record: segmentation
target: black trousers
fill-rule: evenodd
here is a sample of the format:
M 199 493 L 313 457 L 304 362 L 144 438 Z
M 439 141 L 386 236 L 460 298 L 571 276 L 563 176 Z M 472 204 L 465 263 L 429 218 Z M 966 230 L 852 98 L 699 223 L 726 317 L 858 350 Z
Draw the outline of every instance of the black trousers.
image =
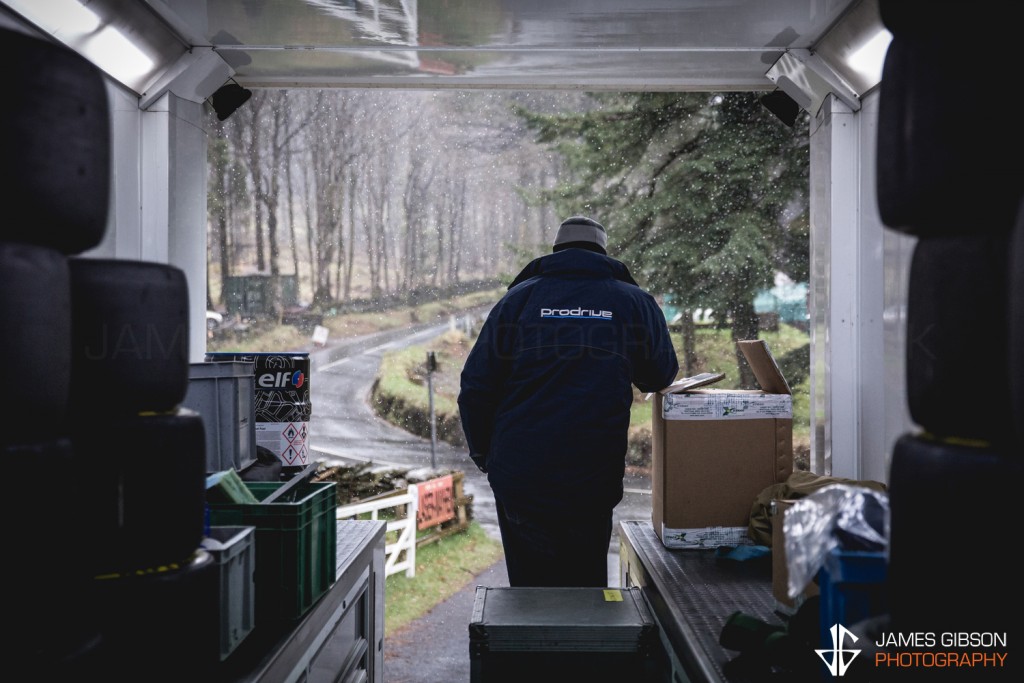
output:
M 612 510 L 577 516 L 526 514 L 496 499 L 497 514 L 510 586 L 606 587 L 609 583 L 607 559 L 612 529 Z

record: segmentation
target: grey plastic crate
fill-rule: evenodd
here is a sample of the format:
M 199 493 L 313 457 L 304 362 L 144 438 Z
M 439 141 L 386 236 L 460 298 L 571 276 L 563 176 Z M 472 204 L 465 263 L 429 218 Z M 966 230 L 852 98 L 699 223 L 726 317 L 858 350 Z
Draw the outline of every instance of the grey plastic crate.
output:
M 220 637 L 219 650 L 221 662 L 227 658 L 255 627 L 255 526 L 212 526 L 200 546 L 212 555 L 219 570 L 219 631 Z
M 190 377 L 189 386 L 183 405 L 196 411 L 202 416 L 206 430 L 206 461 L 208 474 L 233 468 L 239 472 L 256 461 L 255 380 L 253 362 L 237 361 L 194 363 L 190 364 Z

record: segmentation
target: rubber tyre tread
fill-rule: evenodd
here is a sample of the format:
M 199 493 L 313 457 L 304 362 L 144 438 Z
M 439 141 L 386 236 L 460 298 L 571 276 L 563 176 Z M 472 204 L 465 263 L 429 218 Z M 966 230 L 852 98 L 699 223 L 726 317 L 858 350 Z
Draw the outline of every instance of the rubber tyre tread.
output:
M 105 642 L 103 680 L 124 681 L 212 681 L 211 672 L 219 660 L 220 630 L 220 569 L 210 553 L 198 548 L 193 556 L 161 570 L 96 581 L 98 599 L 103 604 L 102 627 Z
M 997 36 L 1001 32 L 1005 38 L 1011 38 L 1019 31 L 1017 13 L 1013 5 L 1002 0 L 974 0 L 968 10 L 960 0 L 878 0 L 878 15 L 884 27 L 896 37 L 910 37 L 926 35 L 941 35 L 953 45 L 965 35 L 986 35 L 986 44 L 998 43 Z
M 920 36 L 894 38 L 887 51 L 880 88 L 876 165 L 876 191 L 880 218 L 886 226 L 899 232 L 919 236 L 969 235 L 1011 231 L 1019 204 L 1024 194 L 1024 127 L 992 125 L 972 127 L 970 136 L 963 132 L 977 117 L 975 98 L 950 93 L 950 83 L 972 83 L 972 92 L 1000 92 L 992 74 L 975 74 L 974 70 L 984 70 L 958 52 L 948 50 L 948 41 L 929 34 Z
M 1020 207 L 1014 231 L 1011 237 L 1009 276 L 1009 349 L 1018 351 L 1010 353 L 1009 364 L 1012 422 L 1015 432 L 1015 452 L 1024 453 L 1024 354 L 1018 352 L 1024 348 L 1024 202 Z
M 125 415 L 173 410 L 184 401 L 189 381 L 189 351 L 188 286 L 183 271 L 171 265 L 140 261 L 71 257 L 69 261 L 72 298 L 72 354 L 70 404 L 73 412 L 108 415 Z
M 110 203 L 111 153 L 110 110 L 104 78 L 99 69 L 66 46 L 0 27 L 0 59 L 5 67 L 5 99 L 0 111 L 0 203 L 18 209 L 12 213 L 32 220 L 8 218 L 0 222 L 0 240 L 45 245 L 67 254 L 76 254 L 99 245 L 106 230 Z
M 197 412 L 182 408 L 173 413 L 165 414 L 75 420 L 72 438 L 79 460 L 78 476 L 80 483 L 89 493 L 89 500 L 82 506 L 80 526 L 88 530 L 91 546 L 89 552 L 90 576 L 138 571 L 182 561 L 198 549 L 205 530 L 205 430 L 202 418 Z
M 91 577 L 86 559 L 87 535 L 68 530 L 68 510 L 79 510 L 86 498 L 76 473 L 76 456 L 70 438 L 59 437 L 35 442 L 0 446 L 0 457 L 8 470 L 35 474 L 9 486 L 0 500 L 0 513 L 10 522 L 5 531 L 6 561 L 1 564 L 0 579 L 9 588 L 4 603 L 4 618 L 15 627 L 7 629 L 4 640 L 11 652 L 33 663 L 34 680 L 71 680 L 60 674 L 69 673 L 83 661 L 96 646 L 100 637 Z
M 92 577 L 87 566 L 81 558 L 85 543 L 81 535 L 73 534 L 57 543 L 47 534 L 41 534 L 39 529 L 58 529 L 66 522 L 67 509 L 77 509 L 86 499 L 77 477 L 78 462 L 70 437 L 59 437 L 48 440 L 0 446 L 0 454 L 6 467 L 28 472 L 46 472 L 53 475 L 33 482 L 37 485 L 12 485 L 0 499 L 0 509 L 6 519 L 28 519 L 32 524 L 11 524 L 7 531 L 5 542 L 21 556 L 17 567 L 19 587 L 29 590 L 36 588 L 52 592 L 60 592 L 59 577 L 70 579 L 77 575 L 83 579 Z
M 921 238 L 915 245 L 911 260 L 908 287 L 906 345 L 906 377 L 908 408 L 913 421 L 927 431 L 939 436 L 967 438 L 1004 443 L 1011 432 L 1007 306 L 1008 260 L 1007 254 L 1009 235 Z
M 0 413 L 6 425 L 0 432 L 0 443 L 31 443 L 51 437 L 66 434 L 71 372 L 71 297 L 69 269 L 66 256 L 50 248 L 25 244 L 0 242 L 0 331 L 0 356 L 10 364 L 9 369 L 20 368 L 18 381 L 9 381 L 0 395 Z
M 1018 562 L 998 553 L 1012 551 L 1013 534 L 1024 478 L 1024 460 L 1019 454 L 937 441 L 921 435 L 905 434 L 896 441 L 891 460 L 889 483 L 890 508 L 889 601 L 893 632 L 1013 632 L 1020 618 L 1012 606 L 1020 605 L 1023 594 Z

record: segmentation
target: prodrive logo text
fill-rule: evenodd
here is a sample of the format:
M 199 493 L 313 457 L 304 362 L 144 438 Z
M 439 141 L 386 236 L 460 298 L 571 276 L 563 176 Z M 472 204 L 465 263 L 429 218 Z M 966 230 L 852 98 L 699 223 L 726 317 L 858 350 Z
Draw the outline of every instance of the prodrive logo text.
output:
M 565 318 L 588 319 L 612 319 L 613 315 L 612 311 L 581 308 L 540 308 L 540 318 Z

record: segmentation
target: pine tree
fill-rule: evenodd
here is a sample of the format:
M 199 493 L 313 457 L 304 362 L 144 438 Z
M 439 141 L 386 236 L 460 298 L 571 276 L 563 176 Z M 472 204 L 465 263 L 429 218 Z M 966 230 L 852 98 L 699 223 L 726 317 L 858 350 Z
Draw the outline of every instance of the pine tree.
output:
M 683 312 L 684 356 L 692 357 L 692 310 L 712 307 L 719 321 L 731 325 L 733 340 L 756 338 L 759 329 L 753 303 L 756 292 L 771 285 L 777 269 L 799 281 L 806 280 L 808 268 L 807 221 L 808 167 L 809 162 L 806 115 L 790 130 L 760 104 L 759 93 L 686 93 L 592 93 L 590 107 L 571 114 L 539 114 L 519 107 L 516 111 L 542 142 L 556 148 L 566 160 L 567 176 L 542 199 L 554 202 L 562 214 L 589 214 L 608 226 L 610 254 L 625 261 L 643 286 L 664 296 Z M 740 357 L 741 384 L 752 387 L 754 380 Z

